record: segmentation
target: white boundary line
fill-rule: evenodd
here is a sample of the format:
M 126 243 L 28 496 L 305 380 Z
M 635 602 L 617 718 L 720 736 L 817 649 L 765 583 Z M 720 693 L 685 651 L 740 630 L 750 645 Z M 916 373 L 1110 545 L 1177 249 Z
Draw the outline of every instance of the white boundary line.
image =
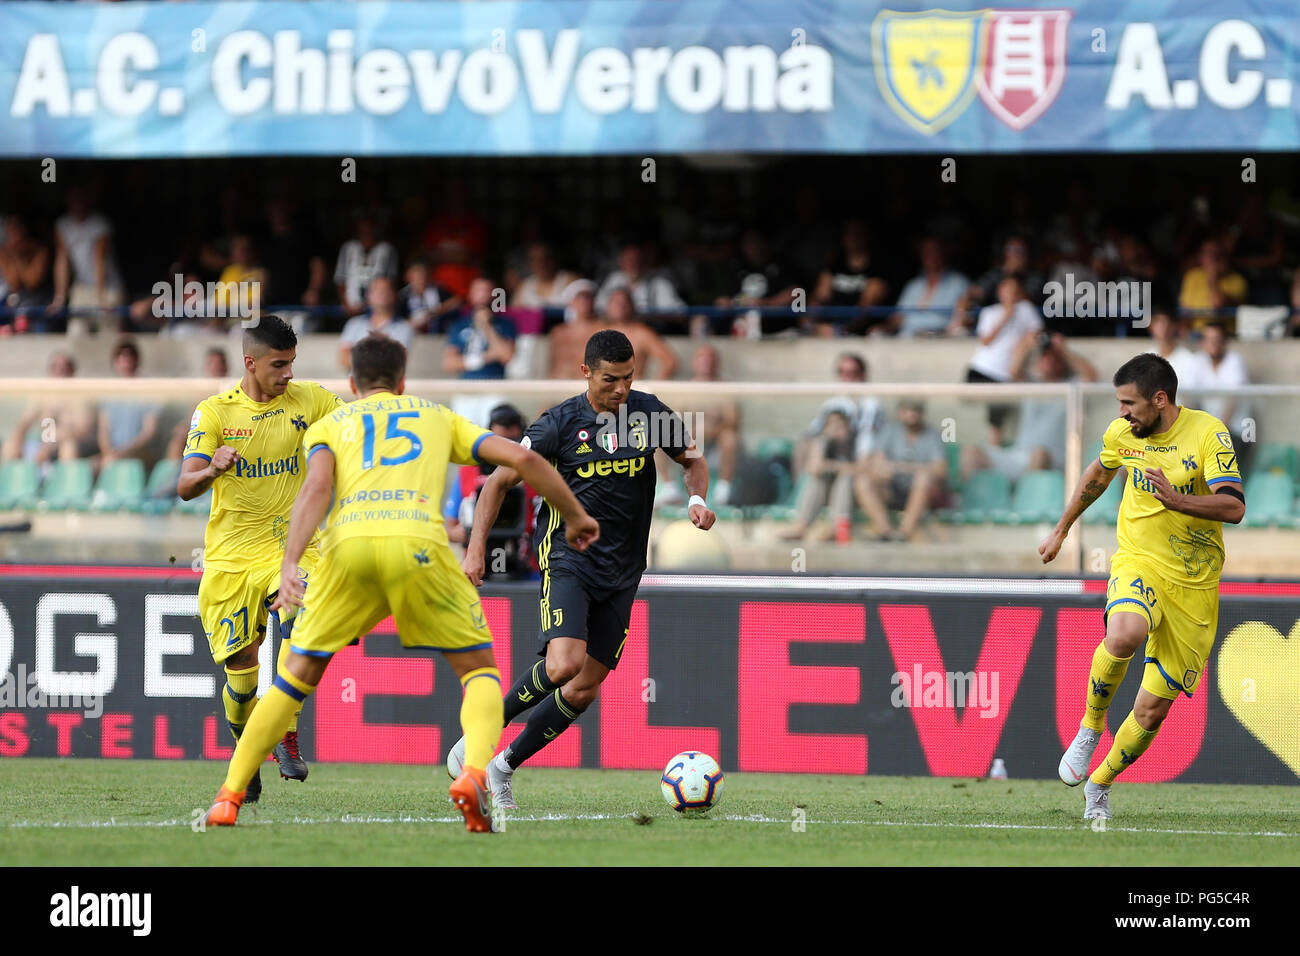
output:
M 644 574 L 641 581 L 643 587 L 702 589 L 820 590 L 845 592 L 884 591 L 901 592 L 1010 595 L 1017 594 L 1075 596 L 1084 594 L 1084 580 L 895 577 L 844 577 L 791 575 L 680 575 Z
M 819 820 L 811 818 L 804 822 L 807 827 L 820 825 L 878 827 L 1069 832 L 1087 832 L 1091 828 L 1082 821 L 1076 826 L 998 823 L 915 822 L 891 820 Z M 369 816 L 345 814 L 338 817 L 295 817 L 279 820 L 253 818 L 241 821 L 241 825 L 305 825 L 450 824 L 463 822 L 462 816 L 432 816 L 414 815 L 392 816 Z M 0 825 L 0 829 L 86 829 L 191 827 L 190 821 L 178 819 L 159 821 L 119 821 L 112 817 L 106 821 L 45 822 L 33 821 L 17 821 Z M 1267 838 L 1300 838 L 1300 832 L 1266 831 L 1235 831 L 1107 826 L 1106 832 L 1170 835 L 1258 837 Z M 505 816 L 506 823 L 596 821 L 632 820 L 630 814 L 531 814 Z M 739 822 L 790 825 L 791 819 L 736 814 L 703 818 Z

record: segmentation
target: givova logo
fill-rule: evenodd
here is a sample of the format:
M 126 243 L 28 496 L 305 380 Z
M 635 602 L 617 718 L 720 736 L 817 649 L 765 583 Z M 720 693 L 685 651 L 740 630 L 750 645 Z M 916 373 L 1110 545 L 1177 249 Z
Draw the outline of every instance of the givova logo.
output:
M 82 893 L 77 885 L 73 885 L 68 893 L 56 893 L 51 898 L 50 926 L 74 928 L 85 927 L 127 927 L 132 929 L 134 936 L 148 936 L 151 931 L 151 910 L 152 902 L 150 893 Z

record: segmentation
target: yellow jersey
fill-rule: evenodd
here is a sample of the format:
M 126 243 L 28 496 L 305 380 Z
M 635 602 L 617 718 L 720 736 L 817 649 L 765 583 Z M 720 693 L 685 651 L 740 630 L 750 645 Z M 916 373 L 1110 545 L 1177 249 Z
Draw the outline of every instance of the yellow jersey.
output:
M 347 538 L 406 536 L 449 546 L 440 508 L 449 464 L 476 464 L 479 445 L 491 433 L 436 403 L 412 396 L 381 392 L 352 402 L 326 416 L 308 429 L 304 442 L 307 458 L 324 446 L 334 454 L 334 494 L 321 539 L 322 554 Z
M 197 457 L 210 461 L 218 447 L 229 444 L 241 455 L 235 465 L 213 483 L 211 508 L 204 541 L 204 566 L 219 571 L 239 571 L 277 557 L 283 553 L 292 506 L 305 477 L 305 460 L 302 456 L 303 440 L 310 426 L 334 409 L 345 405 L 338 396 L 316 383 L 291 381 L 283 394 L 265 403 L 254 402 L 239 386 L 200 402 L 191 420 L 184 460 Z
M 1204 411 L 1181 407 L 1173 425 L 1165 432 L 1138 439 L 1134 436 L 1129 422 L 1119 417 L 1106 429 L 1099 461 L 1109 471 L 1124 466 L 1129 473 L 1117 524 L 1118 558 L 1122 555 L 1140 556 L 1170 581 L 1192 587 L 1217 587 L 1225 556 L 1221 522 L 1172 511 L 1154 497 L 1152 485 L 1144 470 L 1159 467 L 1176 492 L 1201 495 L 1212 494 L 1221 483 L 1242 481 L 1230 433 L 1220 420 Z

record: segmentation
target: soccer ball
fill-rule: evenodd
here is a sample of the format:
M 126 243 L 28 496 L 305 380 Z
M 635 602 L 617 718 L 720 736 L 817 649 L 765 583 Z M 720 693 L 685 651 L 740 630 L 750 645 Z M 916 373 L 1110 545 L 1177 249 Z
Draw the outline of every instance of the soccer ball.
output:
M 661 791 L 668 804 L 676 811 L 704 813 L 716 805 L 722 797 L 724 777 L 719 765 L 711 756 L 698 752 L 684 752 L 672 757 L 661 776 Z

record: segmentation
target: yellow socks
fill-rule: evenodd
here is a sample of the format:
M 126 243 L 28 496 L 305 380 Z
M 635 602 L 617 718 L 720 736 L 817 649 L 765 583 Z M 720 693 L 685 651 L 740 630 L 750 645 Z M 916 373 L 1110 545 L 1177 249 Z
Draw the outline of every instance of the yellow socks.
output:
M 1131 711 L 1117 733 L 1111 750 L 1090 777 L 1091 783 L 1110 787 L 1117 775 L 1134 762 L 1146 751 L 1156 736 L 1158 730 L 1145 730 L 1137 722 Z
M 227 680 L 222 692 L 222 699 L 228 724 L 234 737 L 238 741 L 256 704 L 259 666 L 255 663 L 252 667 L 242 670 L 236 670 L 226 667 L 225 672 Z
M 464 763 L 466 767 L 485 769 L 492 757 L 503 727 L 503 702 L 499 673 L 496 667 L 482 667 L 469 672 L 461 678 L 464 693 L 460 716 L 461 723 L 466 742 Z
M 277 662 L 277 673 L 283 673 L 286 671 L 287 661 L 291 652 L 291 642 L 285 639 L 281 639 Z M 298 728 L 298 721 L 302 708 L 301 702 L 292 716 L 288 728 L 288 732 L 296 732 Z
M 1125 674 L 1128 664 L 1134 657 L 1120 659 L 1109 655 L 1103 641 L 1095 651 L 1090 671 L 1085 714 L 1081 725 L 1099 733 L 1104 730 L 1106 712 Z
M 287 668 L 281 668 L 271 689 L 260 701 L 244 729 L 231 761 L 225 785 L 230 790 L 242 792 L 283 735 L 305 698 L 316 689 L 288 673 Z

